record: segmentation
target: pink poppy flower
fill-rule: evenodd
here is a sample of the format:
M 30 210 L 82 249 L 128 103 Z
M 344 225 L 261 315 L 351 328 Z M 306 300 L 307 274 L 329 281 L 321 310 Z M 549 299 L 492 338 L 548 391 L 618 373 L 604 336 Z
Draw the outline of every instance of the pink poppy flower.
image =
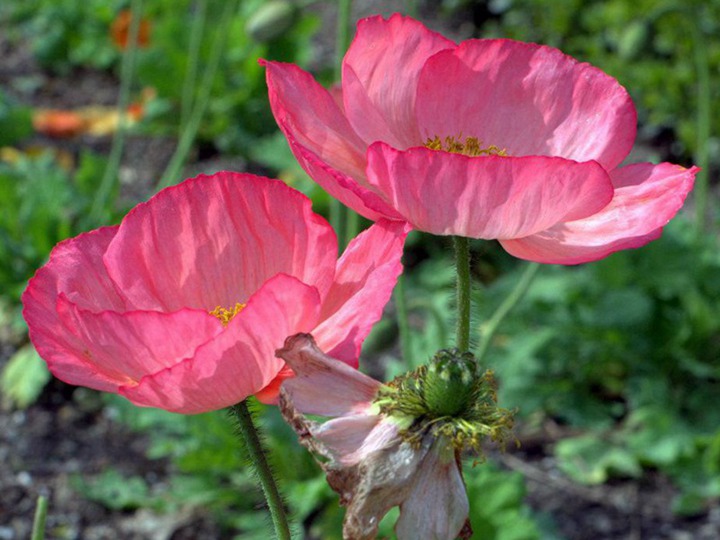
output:
M 132 210 L 118 226 L 97 229 L 56 245 L 47 264 L 31 279 L 22 299 L 32 342 L 55 376 L 66 382 L 122 395 L 137 405 L 156 407 L 180 413 L 197 413 L 230 406 L 253 394 L 270 403 L 277 399 L 280 380 L 290 373 L 273 353 L 288 336 L 300 331 L 313 331 L 320 343 L 344 361 L 356 367 L 360 345 L 378 319 L 402 268 L 400 261 L 406 228 L 400 223 L 379 222 L 356 238 L 338 261 L 336 236 L 325 220 L 312 212 L 309 199 L 279 181 L 243 174 L 224 172 L 209 176 L 201 176 L 164 190 Z
M 636 112 L 628 93 L 615 79 L 550 47 L 504 39 L 467 40 L 458 45 L 412 19 L 395 14 L 387 20 L 377 16 L 359 21 L 356 36 L 343 61 L 342 88 L 331 94 L 295 65 L 265 61 L 271 108 L 294 153 L 309 175 L 334 197 L 369 219 L 407 220 L 414 228 L 435 234 L 499 240 L 505 250 L 518 257 L 545 263 L 575 264 L 600 259 L 617 250 L 638 247 L 658 237 L 664 225 L 678 212 L 692 187 L 697 168 L 686 169 L 669 163 L 620 165 L 630 151 L 636 135 Z
M 282 349 L 277 352 L 292 368 L 297 375 L 282 384 L 280 407 L 284 417 L 300 436 L 300 441 L 311 450 L 326 459 L 319 462 L 331 487 L 340 494 L 342 504 L 347 507 L 343 528 L 343 537 L 358 540 L 376 539 L 379 524 L 385 514 L 394 506 L 400 506 L 400 516 L 394 528 L 399 540 L 429 539 L 442 540 L 470 537 L 472 533 L 468 520 L 469 504 L 455 450 L 446 438 L 427 435 L 417 442 L 403 441 L 398 420 L 383 414 L 374 402 L 383 384 L 323 353 L 308 334 L 299 334 L 288 339 Z M 319 415 L 333 418 L 323 423 L 307 420 L 303 414 Z

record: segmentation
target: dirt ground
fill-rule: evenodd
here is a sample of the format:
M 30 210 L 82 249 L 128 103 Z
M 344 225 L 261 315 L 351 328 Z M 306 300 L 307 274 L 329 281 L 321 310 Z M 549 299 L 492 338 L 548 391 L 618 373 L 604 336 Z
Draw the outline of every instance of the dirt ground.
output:
M 142 510 L 131 512 L 112 511 L 86 499 L 73 487 L 71 479 L 78 474 L 90 477 L 112 467 L 129 475 L 140 475 L 150 483 L 163 482 L 169 474 L 168 463 L 145 458 L 147 440 L 115 422 L 100 407 L 80 408 L 72 397 L 75 389 L 54 379 L 37 403 L 23 411 L 0 409 L 0 540 L 16 540 L 29 538 L 35 502 L 39 494 L 49 497 L 48 538 L 96 540 L 107 539 L 147 540 L 221 539 L 233 537 L 233 531 L 221 531 L 210 515 L 196 511 L 187 514 L 157 515 Z M 562 538 L 572 540 L 720 540 L 720 506 L 712 506 L 704 515 L 685 520 L 672 514 L 670 507 L 675 490 L 666 478 L 650 470 L 640 481 L 619 480 L 599 487 L 579 486 L 569 481 L 556 468 L 551 451 L 556 434 L 536 434 L 524 443 L 520 451 L 498 457 L 503 466 L 520 472 L 527 478 L 528 501 L 532 508 L 552 520 Z M 39 69 L 26 49 L 9 46 L 0 28 L 0 85 L 13 93 L 13 78 L 32 76 L 41 78 L 42 82 L 33 93 L 16 92 L 14 97 L 31 106 L 63 108 L 92 104 L 113 105 L 117 97 L 117 81 L 109 74 L 80 70 L 64 78 L 51 77 Z M 143 188 L 162 171 L 174 148 L 172 140 L 131 137 L 125 153 L 126 197 L 144 197 Z M 110 141 L 82 138 L 52 143 L 73 148 L 87 144 L 97 151 L 108 151 Z M 357 16 L 388 10 L 388 2 L 363 2 Z M 0 370 L 17 344 L 0 343 Z M 244 164 L 235 160 L 224 167 L 242 169 Z M 213 164 L 201 163 L 196 168 L 212 168 Z
M 77 389 L 53 380 L 39 402 L 24 411 L 0 411 L 0 540 L 15 540 L 29 538 L 35 502 L 40 494 L 49 498 L 48 538 L 95 540 L 197 540 L 233 538 L 236 533 L 220 530 L 210 514 L 199 511 L 161 515 L 146 511 L 113 511 L 85 499 L 71 480 L 77 474 L 89 479 L 110 467 L 130 476 L 141 475 L 150 485 L 164 482 L 171 471 L 165 461 L 145 458 L 146 439 L 110 419 L 100 406 L 80 407 L 73 394 Z M 634 481 L 615 481 L 604 486 L 590 487 L 574 484 L 559 472 L 549 452 L 556 434 L 535 434 L 527 439 L 518 452 L 496 456 L 502 465 L 525 475 L 529 494 L 526 501 L 545 519 L 552 519 L 561 538 L 573 540 L 717 540 L 720 536 L 720 507 L 716 506 L 694 519 L 682 519 L 672 514 L 669 507 L 676 491 L 667 479 L 657 473 L 647 472 L 642 479 Z

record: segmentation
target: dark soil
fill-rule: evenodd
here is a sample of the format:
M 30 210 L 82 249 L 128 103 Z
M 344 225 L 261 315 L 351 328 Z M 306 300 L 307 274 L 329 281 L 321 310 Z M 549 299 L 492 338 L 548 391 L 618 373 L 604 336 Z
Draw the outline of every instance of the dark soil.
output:
M 83 497 L 75 486 L 74 477 L 91 478 L 111 467 L 127 475 L 139 475 L 152 484 L 163 483 L 172 472 L 167 462 L 146 458 L 147 439 L 108 418 L 102 407 L 82 407 L 73 397 L 74 389 L 56 380 L 50 383 L 38 403 L 23 411 L 0 410 L 0 540 L 29 539 L 35 503 L 39 494 L 48 497 L 50 509 L 47 522 L 48 538 L 97 540 L 104 539 L 149 540 L 232 538 L 233 533 L 221 530 L 208 513 L 196 510 L 159 516 L 147 510 L 112 511 Z M 689 520 L 673 515 L 670 509 L 676 490 L 663 475 L 649 471 L 641 480 L 621 480 L 597 487 L 578 486 L 559 473 L 551 455 L 555 436 L 546 435 L 528 440 L 521 451 L 497 457 L 504 467 L 519 471 L 527 478 L 528 501 L 534 510 L 551 518 L 560 536 L 572 540 L 720 540 L 720 506 L 709 507 L 706 513 Z M 111 74 L 80 70 L 60 79 L 43 72 L 34 62 L 27 47 L 9 45 L 0 28 L 0 82 L 4 90 L 28 106 L 68 108 L 92 104 L 114 105 L 117 95 L 117 81 Z M 173 139 L 130 137 L 123 164 L 124 197 L 137 200 L 147 198 L 148 188 L 161 172 L 175 147 Z M 101 152 L 108 152 L 110 140 L 83 137 L 68 141 L 40 141 L 74 151 L 83 146 Z M 357 4 L 357 17 L 379 12 L 386 14 L 401 8 L 402 2 L 367 2 Z M 226 168 L 243 169 L 242 161 L 194 164 L 192 171 Z M 29 77 L 41 82 L 26 92 L 15 82 Z M 0 343 L 0 370 L 13 348 Z M 333 43 L 319 43 L 319 62 Z M 454 37 L 465 37 L 463 26 L 455 26 Z M 332 19 L 331 8 L 322 13 L 328 25 Z

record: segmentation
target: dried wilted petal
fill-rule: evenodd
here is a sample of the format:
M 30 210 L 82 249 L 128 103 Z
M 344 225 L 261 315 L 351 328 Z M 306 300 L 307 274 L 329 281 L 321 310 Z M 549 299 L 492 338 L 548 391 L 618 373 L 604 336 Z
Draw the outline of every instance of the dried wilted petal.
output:
M 301 442 L 320 458 L 318 462 L 325 472 L 330 486 L 340 494 L 340 502 L 347 507 L 343 530 L 344 538 L 358 540 L 375 539 L 380 521 L 392 507 L 399 506 L 401 511 L 396 530 L 399 540 L 422 539 L 449 540 L 459 537 L 468 538 L 471 532 L 467 519 L 469 507 L 456 454 L 450 440 L 444 437 L 436 438 L 429 431 L 416 442 L 403 440 L 401 427 L 393 417 L 382 415 L 373 403 L 382 385 L 373 379 L 324 354 L 309 334 L 299 334 L 286 340 L 285 347 L 276 353 L 296 372 L 296 378 L 285 380 L 281 391 L 280 406 L 283 416 L 298 434 Z M 309 421 L 303 414 L 315 414 L 335 417 L 324 423 Z

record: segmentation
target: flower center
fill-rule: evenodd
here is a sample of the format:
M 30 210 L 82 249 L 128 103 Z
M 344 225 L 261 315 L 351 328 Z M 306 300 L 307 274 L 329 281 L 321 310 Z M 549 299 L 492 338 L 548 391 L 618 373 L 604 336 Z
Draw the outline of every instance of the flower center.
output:
M 407 374 L 398 377 L 381 388 L 374 402 L 380 413 L 395 418 L 403 428 L 399 434 L 408 442 L 418 442 L 427 432 L 436 437 L 444 437 L 459 451 L 470 449 L 480 453 L 483 439 L 488 437 L 502 445 L 510 438 L 514 412 L 498 407 L 494 377 L 490 370 L 480 373 L 472 353 L 452 349 L 438 351 L 428 365 L 422 366 Z
M 245 308 L 246 304 L 240 303 L 236 303 L 234 307 L 227 309 L 221 306 L 218 306 L 209 313 L 219 319 L 223 326 L 227 326 L 232 319 Z
M 490 145 L 485 147 L 482 146 L 482 141 L 475 137 L 467 137 L 463 140 L 462 134 L 456 138 L 453 136 L 448 136 L 442 139 L 438 136 L 432 138 L 428 138 L 424 145 L 426 148 L 453 153 L 461 154 L 472 157 L 487 155 L 508 156 L 507 150 L 494 145 Z

